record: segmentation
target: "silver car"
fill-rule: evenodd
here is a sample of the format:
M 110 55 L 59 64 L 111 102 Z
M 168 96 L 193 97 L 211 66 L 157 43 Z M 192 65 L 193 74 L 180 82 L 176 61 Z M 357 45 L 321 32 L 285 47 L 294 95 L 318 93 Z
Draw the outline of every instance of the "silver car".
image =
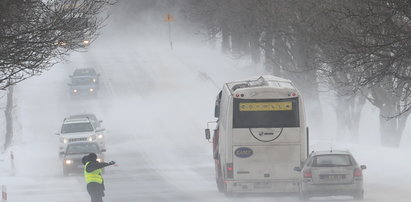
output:
M 296 166 L 293 170 L 300 172 L 299 179 L 299 196 L 301 200 L 305 200 L 315 196 L 330 196 L 345 195 L 352 196 L 358 200 L 362 200 L 364 195 L 362 170 L 366 169 L 365 165 L 359 166 L 352 155 L 349 151 L 318 151 L 312 152 L 305 162 L 302 168 Z

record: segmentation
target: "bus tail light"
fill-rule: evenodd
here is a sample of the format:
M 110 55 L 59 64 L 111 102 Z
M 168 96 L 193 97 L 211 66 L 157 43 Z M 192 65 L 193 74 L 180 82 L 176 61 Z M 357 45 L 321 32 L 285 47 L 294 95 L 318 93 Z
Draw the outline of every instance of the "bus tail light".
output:
M 228 163 L 226 164 L 227 174 L 227 178 L 233 178 L 233 172 L 234 174 L 233 169 L 234 171 L 233 167 L 233 163 Z
M 293 92 L 287 95 L 291 97 L 296 97 L 297 95 L 297 93 Z

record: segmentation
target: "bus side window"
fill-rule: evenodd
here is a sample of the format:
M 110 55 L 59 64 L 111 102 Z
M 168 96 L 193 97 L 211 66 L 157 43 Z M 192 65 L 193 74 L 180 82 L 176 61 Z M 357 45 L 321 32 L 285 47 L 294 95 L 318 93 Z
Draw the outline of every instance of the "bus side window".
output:
M 222 91 L 220 91 L 216 98 L 215 105 L 215 112 L 214 114 L 215 118 L 219 118 L 220 114 L 220 109 L 221 99 Z

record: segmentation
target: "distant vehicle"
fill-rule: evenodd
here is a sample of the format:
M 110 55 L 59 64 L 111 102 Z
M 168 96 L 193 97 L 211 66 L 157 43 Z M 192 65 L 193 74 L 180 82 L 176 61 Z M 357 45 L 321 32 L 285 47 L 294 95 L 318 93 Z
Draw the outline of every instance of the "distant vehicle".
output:
M 302 168 L 296 166 L 293 170 L 300 172 L 299 183 L 300 191 L 299 193 L 300 199 L 305 200 L 315 196 L 326 196 L 345 195 L 352 196 L 356 199 L 361 201 L 364 197 L 363 178 L 362 170 L 366 169 L 365 165 L 359 166 L 353 156 L 349 151 L 318 151 L 311 153 Z
M 79 76 L 77 77 L 72 77 L 71 79 L 71 83 L 67 84 L 70 86 L 70 92 L 72 96 L 81 95 L 97 95 L 98 85 L 94 82 L 92 77 L 84 76 Z
M 71 78 L 80 77 L 91 77 L 93 82 L 98 86 L 99 82 L 99 80 L 100 74 L 96 72 L 97 71 L 93 68 L 77 68 L 79 69 L 74 69 L 76 70 L 72 73 L 74 74 L 70 76 Z
M 94 153 L 97 154 L 97 161 L 101 162 L 104 161 L 104 157 L 103 152 L 105 152 L 105 149 L 100 149 L 97 143 L 93 142 L 78 142 L 76 143 L 72 143 L 68 144 L 63 157 L 63 175 L 66 176 L 70 173 L 79 173 L 83 172 L 84 165 L 82 163 L 82 158 L 90 153 Z
M 69 143 L 78 142 L 95 142 L 99 145 L 100 149 L 105 149 L 105 138 L 103 132 L 106 130 L 102 128 L 97 128 L 93 125 L 93 121 L 88 118 L 65 118 L 61 127 L 60 133 L 55 134 L 60 136 L 60 140 L 59 151 L 62 155 L 66 149 L 66 148 Z
M 70 119 L 87 118 L 92 122 L 93 126 L 97 129 L 101 128 L 101 123 L 103 122 L 102 120 L 98 120 L 95 114 L 89 113 L 83 113 L 85 114 L 80 114 L 72 115 L 69 117 Z
M 295 165 L 302 165 L 307 156 L 308 144 L 308 131 L 306 124 L 304 109 L 304 103 L 300 93 L 289 80 L 273 76 L 267 75 L 252 79 L 226 83 L 223 88 L 217 96 L 215 108 L 215 116 L 218 120 L 213 139 L 213 153 L 215 164 L 217 187 L 219 191 L 226 193 L 253 193 L 276 192 L 298 192 L 298 174 L 292 171 Z M 206 128 L 206 139 L 210 140 L 210 129 Z

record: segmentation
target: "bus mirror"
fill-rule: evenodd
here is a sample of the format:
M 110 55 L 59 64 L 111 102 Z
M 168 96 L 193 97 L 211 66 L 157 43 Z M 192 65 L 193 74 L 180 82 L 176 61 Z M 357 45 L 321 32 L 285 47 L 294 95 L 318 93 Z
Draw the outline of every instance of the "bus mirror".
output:
M 210 133 L 210 129 L 206 128 L 208 129 L 205 129 L 205 136 L 207 140 L 210 140 L 211 136 Z

